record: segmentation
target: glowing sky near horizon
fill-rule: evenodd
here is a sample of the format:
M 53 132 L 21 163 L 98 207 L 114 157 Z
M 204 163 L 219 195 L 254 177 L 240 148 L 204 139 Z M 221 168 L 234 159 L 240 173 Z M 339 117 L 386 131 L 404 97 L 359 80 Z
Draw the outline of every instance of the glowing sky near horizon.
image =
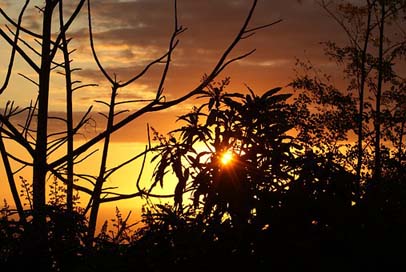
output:
M 322 56 L 323 51 L 319 42 L 341 38 L 337 36 L 338 27 L 313 0 L 277 0 L 273 1 L 263 0 L 258 2 L 251 25 L 253 27 L 273 22 L 282 18 L 281 23 L 257 32 L 254 36 L 242 41 L 231 56 L 237 56 L 255 48 L 256 52 L 247 58 L 233 64 L 224 71 L 218 79 L 231 76 L 231 84 L 227 90 L 231 92 L 247 92 L 246 84 L 259 94 L 278 86 L 286 86 L 294 77 L 294 64 L 297 58 L 307 58 L 327 70 L 333 71 L 337 68 Z M 163 0 L 92 0 L 93 25 L 96 48 L 101 61 L 109 73 L 117 75 L 118 79 L 124 81 L 140 71 L 150 61 L 165 53 L 173 27 L 173 1 Z M 178 0 L 179 23 L 188 29 L 179 37 L 180 42 L 174 53 L 172 63 L 165 87 L 164 95 L 170 100 L 187 93 L 198 85 L 204 74 L 209 72 L 239 29 L 251 5 L 251 1 L 243 0 L 210 0 L 204 1 Z M 110 88 L 106 81 L 98 70 L 90 52 L 86 19 L 87 13 L 85 7 L 68 35 L 73 38 L 71 46 L 77 50 L 72 56 L 72 66 L 83 69 L 74 75 L 76 80 L 80 80 L 86 83 L 96 83 L 99 87 L 90 87 L 74 93 L 76 117 L 91 105 L 95 105 L 95 112 L 106 110 L 93 102 L 95 99 L 108 101 Z M 163 113 L 146 115 L 113 136 L 113 141 L 116 145 L 110 156 L 116 164 L 123 155 L 123 150 L 130 150 L 132 144 L 137 145 L 136 149 L 142 149 L 146 140 L 146 122 L 157 128 L 164 133 L 176 126 L 176 116 L 187 112 L 200 101 L 193 99 Z M 8 100 L 14 100 L 16 104 L 23 107 L 35 98 L 37 91 L 35 86 L 16 74 L 21 73 L 35 79 L 35 74 L 18 56 L 9 88 L 0 97 L 0 108 L 4 108 L 5 104 Z M 163 65 L 154 68 L 136 83 L 119 91 L 118 99 L 148 99 L 154 97 Z M 55 115 L 64 111 L 65 99 L 63 77 L 54 73 L 52 78 L 50 106 Z M 43 1 L 32 1 L 23 19 L 23 26 L 40 33 L 41 15 L 34 5 L 41 6 Z M 9 47 L 4 41 L 0 39 L 0 80 L 2 84 L 8 63 Z M 14 19 L 25 1 L 8 0 L 0 2 L 0 7 Z M 125 189 L 132 186 L 137 173 L 134 165 L 131 172 L 123 172 L 111 182 L 126 181 L 120 185 Z M 69 12 L 77 1 L 64 1 L 66 12 Z M 89 137 L 98 132 L 97 128 L 88 128 Z M 0 192 L 0 199 L 10 194 L 3 188 Z M 6 21 L 1 17 L 0 27 L 5 30 Z M 137 108 L 134 104 L 129 110 Z

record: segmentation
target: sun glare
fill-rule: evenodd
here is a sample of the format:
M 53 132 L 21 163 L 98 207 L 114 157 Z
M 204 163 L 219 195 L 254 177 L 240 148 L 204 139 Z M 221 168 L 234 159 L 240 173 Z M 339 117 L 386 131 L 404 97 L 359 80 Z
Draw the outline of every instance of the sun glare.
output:
M 233 156 L 233 155 L 231 151 L 227 151 L 223 153 L 221 157 L 221 163 L 224 165 L 230 164 L 231 160 L 232 162 Z

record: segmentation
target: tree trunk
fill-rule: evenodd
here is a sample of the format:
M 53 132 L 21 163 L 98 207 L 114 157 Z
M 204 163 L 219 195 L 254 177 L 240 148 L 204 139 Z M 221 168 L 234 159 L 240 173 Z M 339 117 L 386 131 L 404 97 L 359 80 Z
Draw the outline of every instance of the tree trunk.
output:
M 381 134 L 381 102 L 383 79 L 383 57 L 384 33 L 385 17 L 386 13 L 385 8 L 385 1 L 380 1 L 381 11 L 381 15 L 379 27 L 379 36 L 378 69 L 377 89 L 376 100 L 375 127 L 375 154 L 374 173 L 374 177 L 373 175 L 375 181 L 379 181 L 381 178 L 381 154 L 380 150 Z
M 66 96 L 66 110 L 67 138 L 67 154 L 66 152 L 67 160 L 67 167 L 66 171 L 67 175 L 67 185 L 66 200 L 67 210 L 70 214 L 73 210 L 73 177 L 74 173 L 73 169 L 74 165 L 73 160 L 73 139 L 74 135 L 73 128 L 73 101 L 72 97 L 73 93 L 72 88 L 72 75 L 69 57 L 68 42 L 66 37 L 66 33 L 64 29 L 63 10 L 63 5 L 62 1 L 59 3 L 60 29 L 62 37 L 62 48 L 64 59 L 65 80 Z
M 32 244 L 30 255 L 34 257 L 35 262 L 43 272 L 50 268 L 50 262 L 48 244 L 48 234 L 46 222 L 46 200 L 47 148 L 47 128 L 48 108 L 50 73 L 51 64 L 50 53 L 50 47 L 52 15 L 54 4 L 47 0 L 43 13 L 43 23 L 41 57 L 41 64 L 39 78 L 38 114 L 37 121 L 37 135 L 34 159 L 33 174 L 33 231 L 31 239 L 29 239 Z
M 361 62 L 361 74 L 359 90 L 359 110 L 358 115 L 359 113 L 358 122 L 358 142 L 357 146 L 358 158 L 356 172 L 357 177 L 355 187 L 355 198 L 357 202 L 360 198 L 360 187 L 362 170 L 363 158 L 363 121 L 364 107 L 365 85 L 367 75 L 366 70 L 366 60 L 369 42 L 371 31 L 371 22 L 372 6 L 369 1 L 367 1 L 368 9 L 368 13 L 367 20 L 366 29 L 362 51 Z
M 102 155 L 98 178 L 97 178 L 93 194 L 91 199 L 92 203 L 89 221 L 89 225 L 87 246 L 92 248 L 96 228 L 99 209 L 101 203 L 100 198 L 102 191 L 102 189 L 105 179 L 106 166 L 110 140 L 111 133 L 108 133 L 105 138 Z M 117 86 L 113 86 L 112 91 L 108 117 L 107 122 L 107 126 L 106 131 L 110 131 L 112 130 L 115 113 L 114 114 L 115 106 L 115 100 L 117 93 Z

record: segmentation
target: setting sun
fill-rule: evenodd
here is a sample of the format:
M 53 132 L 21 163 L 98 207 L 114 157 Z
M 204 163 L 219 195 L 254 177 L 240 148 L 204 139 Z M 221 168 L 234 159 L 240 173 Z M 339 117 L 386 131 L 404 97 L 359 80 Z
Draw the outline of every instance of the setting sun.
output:
M 221 157 L 221 163 L 224 165 L 229 165 L 233 158 L 233 155 L 231 151 L 227 151 L 223 153 Z

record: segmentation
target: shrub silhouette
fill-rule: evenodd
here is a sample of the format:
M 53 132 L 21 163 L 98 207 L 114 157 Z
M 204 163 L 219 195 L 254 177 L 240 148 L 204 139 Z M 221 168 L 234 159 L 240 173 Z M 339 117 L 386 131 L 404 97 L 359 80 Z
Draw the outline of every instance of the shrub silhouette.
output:
M 249 94 L 227 94 L 224 90 L 228 80 L 210 86 L 207 95 L 208 102 L 179 118 L 188 124 L 169 133 L 169 140 L 155 132 L 160 144 L 156 149 L 160 162 L 155 173 L 155 184 L 159 182 L 165 184 L 164 177 L 170 168 L 179 179 L 174 194 L 175 206 L 153 206 L 154 213 L 144 213 L 148 223 L 144 231 L 151 240 L 142 240 L 156 246 L 149 257 L 154 258 L 167 251 L 171 251 L 171 258 L 166 263 L 178 268 L 187 267 L 190 262 L 197 263 L 204 259 L 210 267 L 216 267 L 213 260 L 218 256 L 231 267 L 248 267 L 259 270 L 272 268 L 287 271 L 310 269 L 314 271 L 348 271 L 393 269 L 404 265 L 402 250 L 397 250 L 405 240 L 405 213 L 403 173 L 392 172 L 388 169 L 380 184 L 368 179 L 362 198 L 357 203 L 353 202 L 357 175 L 343 165 L 340 157 L 332 151 L 322 152 L 308 148 L 309 144 L 300 137 L 296 138 L 288 134 L 289 130 L 304 123 L 296 123 L 295 112 L 297 104 L 284 102 L 290 95 L 280 93 L 281 89 L 277 88 L 258 96 L 250 90 Z M 222 165 L 220 156 L 226 149 L 235 153 L 234 161 L 228 165 Z M 383 163 L 391 165 L 396 169 L 396 160 L 387 159 Z M 191 195 L 191 200 L 185 203 L 181 194 Z M 199 142 L 204 144 L 205 150 L 195 148 Z M 161 248 L 158 241 L 166 241 Z M 185 245 L 180 241 L 192 241 Z

